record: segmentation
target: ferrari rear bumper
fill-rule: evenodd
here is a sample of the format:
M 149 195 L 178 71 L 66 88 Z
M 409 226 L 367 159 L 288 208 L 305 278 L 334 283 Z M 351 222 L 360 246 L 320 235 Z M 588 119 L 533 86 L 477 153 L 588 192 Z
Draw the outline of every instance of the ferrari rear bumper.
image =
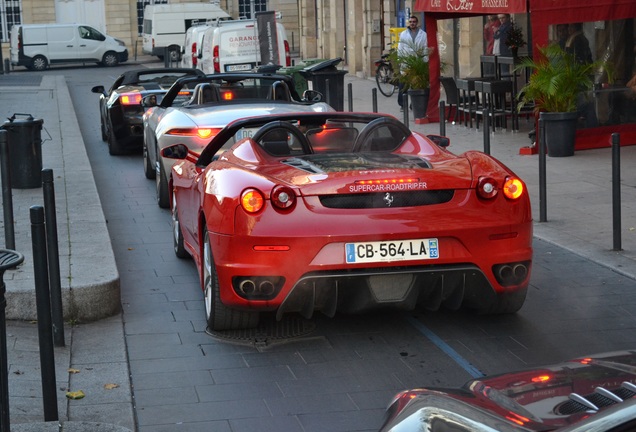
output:
M 354 313 L 385 307 L 407 310 L 422 308 L 430 310 L 438 310 L 441 306 L 455 311 L 461 307 L 485 310 L 497 302 L 498 295 L 478 266 L 467 264 L 456 265 L 411 267 L 395 268 L 390 270 L 386 268 L 357 270 L 342 272 L 318 272 L 304 275 L 294 286 L 277 310 L 278 320 L 287 312 L 297 312 L 309 319 L 316 310 L 331 317 L 337 312 Z M 526 290 L 528 282 L 526 276 L 521 284 L 510 288 L 510 290 Z M 512 263 L 512 265 L 525 266 L 529 273 L 530 262 Z

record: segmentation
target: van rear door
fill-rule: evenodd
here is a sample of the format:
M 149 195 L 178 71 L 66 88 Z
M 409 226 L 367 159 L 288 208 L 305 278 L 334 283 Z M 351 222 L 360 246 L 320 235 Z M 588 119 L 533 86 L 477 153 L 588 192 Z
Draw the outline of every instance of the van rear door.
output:
M 49 62 L 52 62 L 51 58 L 57 61 L 68 61 L 77 60 L 79 57 L 79 34 L 75 25 L 70 25 L 66 26 L 52 26 L 46 27 L 46 31 L 48 43 Z
M 219 55 L 220 70 L 224 72 L 246 71 L 254 69 L 260 59 L 258 32 L 256 26 L 253 24 L 234 26 L 221 26 L 220 28 L 218 56 Z

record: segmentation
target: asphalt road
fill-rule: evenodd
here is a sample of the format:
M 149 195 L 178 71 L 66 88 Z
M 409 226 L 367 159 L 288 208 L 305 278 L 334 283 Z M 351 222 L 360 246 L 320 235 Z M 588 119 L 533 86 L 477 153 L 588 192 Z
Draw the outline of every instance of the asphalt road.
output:
M 111 157 L 100 137 L 97 95 L 89 92 L 94 84 L 109 86 L 118 74 L 131 65 L 111 69 L 92 67 L 73 69 L 59 68 L 45 73 L 64 74 L 67 80 L 104 209 L 121 278 L 123 316 L 139 431 L 343 431 L 373 431 L 379 428 L 385 406 L 394 393 L 409 386 L 458 386 L 469 378 L 553 362 L 596 352 L 635 348 L 636 336 L 631 321 L 636 309 L 636 282 L 555 246 L 536 240 L 530 292 L 525 306 L 514 316 L 480 316 L 465 312 L 380 312 L 357 316 L 339 315 L 332 319 L 318 316 L 308 321 L 300 320 L 278 324 L 281 332 L 305 331 L 297 338 L 276 340 L 261 338 L 251 345 L 225 341 L 205 333 L 203 298 L 193 261 L 177 259 L 172 250 L 170 214 L 156 205 L 154 183 L 143 176 L 141 154 Z

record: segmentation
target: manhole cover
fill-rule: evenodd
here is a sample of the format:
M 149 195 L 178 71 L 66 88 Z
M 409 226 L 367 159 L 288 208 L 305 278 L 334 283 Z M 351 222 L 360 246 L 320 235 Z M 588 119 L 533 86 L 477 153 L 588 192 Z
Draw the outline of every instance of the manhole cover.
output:
M 213 331 L 206 329 L 207 333 L 217 339 L 228 342 L 259 347 L 263 347 L 286 342 L 292 339 L 304 336 L 314 331 L 316 327 L 315 323 L 299 316 L 289 315 L 291 316 L 285 316 L 280 321 L 276 321 L 274 317 L 263 316 L 260 323 L 257 328 L 220 331 Z

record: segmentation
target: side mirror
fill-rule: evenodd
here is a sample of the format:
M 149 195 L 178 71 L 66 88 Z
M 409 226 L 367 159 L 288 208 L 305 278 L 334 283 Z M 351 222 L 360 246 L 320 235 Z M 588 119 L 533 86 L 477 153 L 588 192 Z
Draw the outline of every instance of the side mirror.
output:
M 450 144 L 450 139 L 447 137 L 436 135 L 427 135 L 426 137 L 432 141 L 438 146 L 442 148 L 448 147 Z
M 142 98 L 141 104 L 144 108 L 148 108 L 158 106 L 157 95 L 153 94 L 146 96 Z
M 100 85 L 92 87 L 91 92 L 106 95 L 104 86 Z
M 305 102 L 322 102 L 323 100 L 323 94 L 320 92 L 313 90 L 305 90 L 302 96 L 302 100 Z
M 185 159 L 188 154 L 188 147 L 184 144 L 174 144 L 163 148 L 160 152 L 162 157 L 170 159 Z

